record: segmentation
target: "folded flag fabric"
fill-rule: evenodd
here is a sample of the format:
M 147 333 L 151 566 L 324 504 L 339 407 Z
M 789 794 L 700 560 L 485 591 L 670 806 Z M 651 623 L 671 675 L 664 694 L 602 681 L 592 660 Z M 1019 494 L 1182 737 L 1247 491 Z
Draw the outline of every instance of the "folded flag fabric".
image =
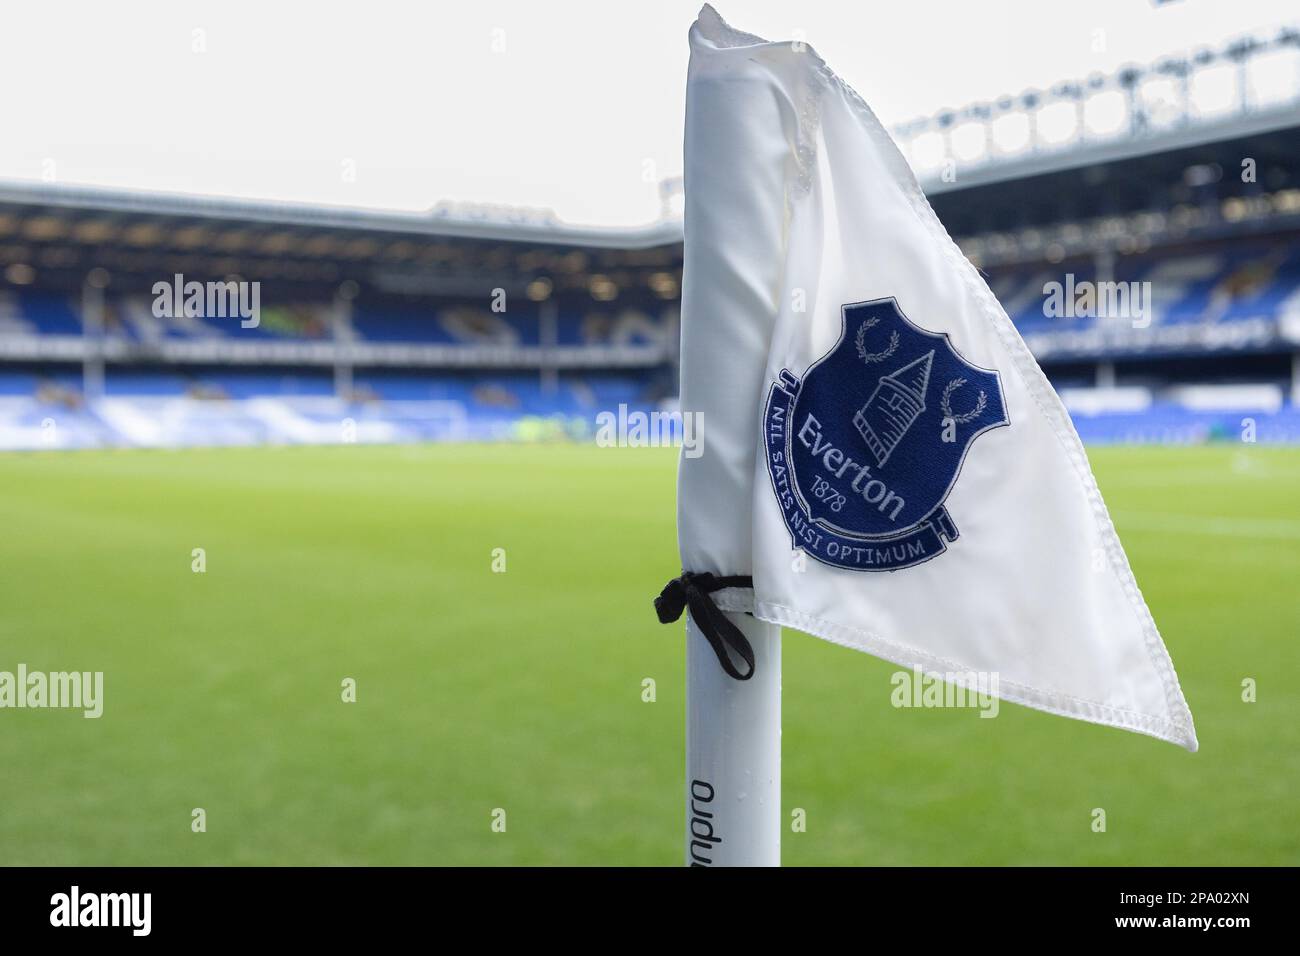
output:
M 804 43 L 771 43 L 731 28 L 707 5 L 691 30 L 685 156 L 686 206 L 682 326 L 682 412 L 701 416 L 702 456 L 680 460 L 679 539 L 683 570 L 729 582 L 700 600 L 820 637 L 983 692 L 994 674 L 998 697 L 1046 711 L 1144 733 L 1196 750 L 1194 726 L 1166 648 L 1148 611 L 1068 415 L 1003 309 L 938 221 L 901 154 L 866 104 Z M 667 602 L 680 609 L 698 586 Z

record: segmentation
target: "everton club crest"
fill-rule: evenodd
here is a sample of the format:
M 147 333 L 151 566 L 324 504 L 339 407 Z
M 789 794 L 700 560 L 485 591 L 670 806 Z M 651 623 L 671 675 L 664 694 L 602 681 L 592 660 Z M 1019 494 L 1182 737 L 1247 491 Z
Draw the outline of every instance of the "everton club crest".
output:
M 946 335 L 929 332 L 911 323 L 891 297 L 843 306 L 841 338 L 832 350 L 806 370 L 802 381 L 785 369 L 769 392 L 763 420 L 767 466 L 779 505 L 795 546 L 823 563 L 852 570 L 885 571 L 911 567 L 939 556 L 959 533 L 944 504 L 957 479 L 970 444 L 983 432 L 1009 423 L 998 373 L 969 364 L 951 345 Z

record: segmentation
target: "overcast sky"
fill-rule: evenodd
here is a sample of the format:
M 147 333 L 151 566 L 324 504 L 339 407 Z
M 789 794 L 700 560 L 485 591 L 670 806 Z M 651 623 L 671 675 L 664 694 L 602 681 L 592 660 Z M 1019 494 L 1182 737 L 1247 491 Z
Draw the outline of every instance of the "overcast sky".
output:
M 700 6 L 696 0 L 542 0 L 310 3 L 165 0 L 80 3 L 6 1 L 0 12 L 0 179 L 46 181 L 411 210 L 427 209 L 442 200 L 548 207 L 570 222 L 631 225 L 657 218 L 657 178 L 679 175 L 688 29 Z M 891 124 L 938 110 L 1178 52 L 1300 20 L 1296 0 L 1079 0 L 978 0 L 718 0 L 718 11 L 737 28 L 773 39 L 804 37 Z

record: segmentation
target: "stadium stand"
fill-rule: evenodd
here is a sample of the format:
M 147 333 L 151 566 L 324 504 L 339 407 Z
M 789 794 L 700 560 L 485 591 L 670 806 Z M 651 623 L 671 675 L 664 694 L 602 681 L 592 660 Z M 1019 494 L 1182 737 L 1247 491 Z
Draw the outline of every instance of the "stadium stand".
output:
M 598 414 L 625 406 L 640 411 L 673 409 L 681 273 L 681 222 L 670 219 L 639 230 L 578 229 L 553 219 L 440 208 L 425 216 L 0 183 L 0 448 L 586 438 Z M 1169 62 L 910 123 L 898 133 L 939 216 L 982 272 L 1056 386 L 1086 442 L 1300 441 L 1300 95 L 1239 90 L 1236 109 L 1200 115 L 1194 102 L 1161 105 L 1160 122 L 1140 94 L 1144 76 L 1169 74 Z M 953 160 L 963 129 L 977 127 L 973 142 L 995 143 L 994 125 L 1064 100 L 1088 116 L 1087 96 L 1133 92 L 1129 116 L 1106 137 L 1081 129 L 1074 138 Z M 1300 33 L 1242 48 L 1240 75 L 1249 79 L 1250 48 L 1300 50 Z M 176 283 L 200 282 L 202 294 L 192 301 Z M 256 284 L 256 319 L 240 311 Z

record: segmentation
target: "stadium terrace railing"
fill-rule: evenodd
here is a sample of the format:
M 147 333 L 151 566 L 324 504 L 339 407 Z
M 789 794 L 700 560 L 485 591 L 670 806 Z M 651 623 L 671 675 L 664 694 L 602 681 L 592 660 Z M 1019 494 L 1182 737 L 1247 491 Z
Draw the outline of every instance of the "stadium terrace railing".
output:
M 151 361 L 216 364 L 333 365 L 341 362 L 361 366 L 416 368 L 559 369 L 640 368 L 658 366 L 671 359 L 669 346 L 656 344 L 605 346 L 510 346 L 303 342 L 269 342 L 209 339 L 199 340 L 169 340 L 147 343 L 114 338 L 97 339 L 74 336 L 20 334 L 0 337 L 0 359 L 42 361 L 79 361 L 96 360 L 123 363 Z

